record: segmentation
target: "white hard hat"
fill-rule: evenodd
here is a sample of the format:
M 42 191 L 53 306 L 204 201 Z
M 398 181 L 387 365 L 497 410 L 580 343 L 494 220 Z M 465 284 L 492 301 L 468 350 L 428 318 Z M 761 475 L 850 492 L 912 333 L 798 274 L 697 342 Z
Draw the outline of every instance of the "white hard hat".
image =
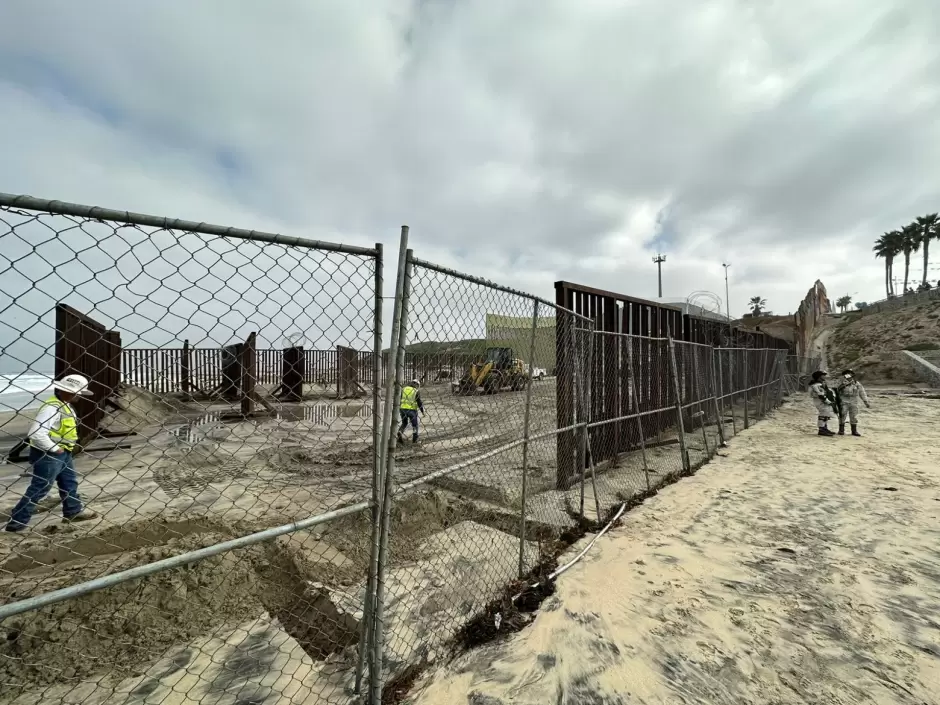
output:
M 84 376 L 77 374 L 71 374 L 53 382 L 53 388 L 74 394 L 85 396 L 90 396 L 91 392 L 87 388 L 89 384 L 89 380 Z
M 420 386 L 420 382 L 416 379 L 413 379 L 411 382 L 411 386 L 415 387 L 419 387 Z

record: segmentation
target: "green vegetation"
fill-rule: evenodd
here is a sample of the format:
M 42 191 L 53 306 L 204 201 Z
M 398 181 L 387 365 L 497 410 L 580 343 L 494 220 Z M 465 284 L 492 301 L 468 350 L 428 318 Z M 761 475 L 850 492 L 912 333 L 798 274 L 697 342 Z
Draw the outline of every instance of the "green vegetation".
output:
M 749 307 L 753 316 L 759 316 L 763 313 L 767 303 L 765 299 L 759 296 L 754 296 L 749 301 Z
M 929 245 L 932 239 L 940 239 L 940 215 L 934 213 L 919 217 L 900 229 L 884 233 L 875 243 L 873 250 L 876 257 L 885 259 L 885 276 L 886 294 L 888 298 L 899 294 L 894 290 L 893 279 L 893 264 L 896 257 L 903 254 L 905 263 L 903 288 L 900 294 L 909 293 L 909 273 L 911 256 L 919 250 L 923 253 L 922 281 L 917 290 L 924 290 L 932 288 L 927 280 L 929 260 Z

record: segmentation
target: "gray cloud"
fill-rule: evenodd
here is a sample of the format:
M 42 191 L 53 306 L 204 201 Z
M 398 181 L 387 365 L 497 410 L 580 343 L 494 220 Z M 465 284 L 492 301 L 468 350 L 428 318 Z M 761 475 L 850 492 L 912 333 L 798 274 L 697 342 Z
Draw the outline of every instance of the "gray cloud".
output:
M 665 250 L 664 293 L 675 298 L 701 288 L 724 295 L 722 261 L 732 261 L 732 309 L 760 293 L 777 312 L 792 310 L 812 281 L 821 276 L 832 293 L 855 292 L 869 301 L 882 296 L 882 266 L 869 255 L 875 236 L 940 205 L 940 187 L 934 177 L 940 158 L 940 6 L 932 0 L 762 3 L 722 0 L 707 3 L 521 2 L 486 3 L 379 1 L 280 2 L 276 9 L 250 2 L 99 2 L 7 3 L 0 10 L 0 128 L 9 137 L 0 169 L 1 190 L 367 245 L 379 240 L 389 245 L 388 284 L 399 223 L 412 225 L 412 246 L 425 258 L 551 298 L 554 279 L 567 279 L 638 296 L 655 297 L 654 251 Z

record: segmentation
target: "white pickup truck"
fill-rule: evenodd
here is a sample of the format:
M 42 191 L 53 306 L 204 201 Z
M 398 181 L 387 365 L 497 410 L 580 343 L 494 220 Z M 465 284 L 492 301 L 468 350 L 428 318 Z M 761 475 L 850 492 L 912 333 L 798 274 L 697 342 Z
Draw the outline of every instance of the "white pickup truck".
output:
M 532 372 L 532 378 L 540 381 L 544 379 L 548 374 L 546 369 L 534 366 L 533 365 Z M 526 363 L 525 368 L 528 374 L 528 366 Z

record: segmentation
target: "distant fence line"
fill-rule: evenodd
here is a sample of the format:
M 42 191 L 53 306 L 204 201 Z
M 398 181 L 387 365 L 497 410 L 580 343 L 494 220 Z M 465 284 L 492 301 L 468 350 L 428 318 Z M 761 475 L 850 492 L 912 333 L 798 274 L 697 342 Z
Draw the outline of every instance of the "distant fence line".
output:
M 938 282 L 938 286 L 928 290 L 907 293 L 878 301 L 869 303 L 863 308 L 851 311 L 852 314 L 865 316 L 876 313 L 914 306 L 932 301 L 940 300 L 940 282 Z
M 190 392 L 209 392 L 223 382 L 222 364 L 223 348 L 185 347 L 161 348 L 124 348 L 121 352 L 121 375 L 125 383 L 159 394 Z M 468 365 L 480 356 L 468 353 L 406 353 L 405 374 L 424 383 L 459 376 Z M 340 354 L 338 350 L 306 349 L 303 354 L 304 363 L 303 384 L 335 385 L 340 374 Z M 256 350 L 256 384 L 274 386 L 281 383 L 283 374 L 285 351 L 281 349 L 262 349 Z M 353 372 L 359 384 L 371 386 L 374 382 L 373 352 L 368 351 L 356 351 L 357 359 Z M 388 368 L 388 351 L 382 355 L 380 384 L 384 383 Z M 186 361 L 188 355 L 188 376 Z

